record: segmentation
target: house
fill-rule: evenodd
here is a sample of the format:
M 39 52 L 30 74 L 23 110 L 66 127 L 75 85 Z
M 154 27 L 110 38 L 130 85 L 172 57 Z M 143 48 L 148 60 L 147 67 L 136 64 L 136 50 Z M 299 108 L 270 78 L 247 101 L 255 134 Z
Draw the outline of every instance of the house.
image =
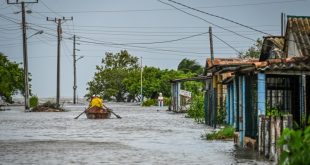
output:
M 218 113 L 218 107 L 225 107 L 227 116 L 226 123 L 234 126 L 236 130 L 236 144 L 243 147 L 248 146 L 247 141 L 255 141 L 251 146 L 257 146 L 257 149 L 271 159 L 276 159 L 277 153 L 276 140 L 280 135 L 283 128 L 291 126 L 290 117 L 282 117 L 288 115 L 292 117 L 292 121 L 303 128 L 307 123 L 305 120 L 309 118 L 310 102 L 310 17 L 292 16 L 288 16 L 285 36 L 268 36 L 264 37 L 260 58 L 258 59 L 213 59 L 215 60 L 207 59 L 206 72 L 212 75 L 212 79 L 206 82 L 205 106 L 206 124 L 212 126 L 216 126 L 216 116 Z

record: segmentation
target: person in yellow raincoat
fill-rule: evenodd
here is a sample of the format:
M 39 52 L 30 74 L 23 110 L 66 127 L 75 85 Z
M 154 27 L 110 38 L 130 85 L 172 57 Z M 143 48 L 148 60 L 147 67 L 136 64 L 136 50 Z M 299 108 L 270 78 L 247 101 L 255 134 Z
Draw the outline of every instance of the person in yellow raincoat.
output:
M 96 95 L 92 95 L 88 110 L 88 112 L 94 112 L 99 113 L 97 112 L 102 112 L 104 111 L 104 107 L 105 107 L 103 104 L 103 100 L 99 97 Z
M 90 108 L 92 108 L 96 106 L 96 107 L 103 108 L 103 103 L 102 99 L 95 95 L 93 95 L 90 102 L 89 107 Z

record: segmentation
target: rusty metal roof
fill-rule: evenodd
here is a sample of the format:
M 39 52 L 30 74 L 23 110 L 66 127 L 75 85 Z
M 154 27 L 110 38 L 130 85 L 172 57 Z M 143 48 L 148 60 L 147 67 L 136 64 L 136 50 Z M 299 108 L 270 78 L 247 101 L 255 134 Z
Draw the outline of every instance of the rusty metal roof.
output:
M 232 58 L 216 58 L 212 61 L 209 57 L 207 60 L 207 69 L 215 66 L 230 66 L 237 65 L 250 64 L 254 62 L 258 62 L 260 60 L 256 59 L 248 59 Z
M 266 62 L 262 62 L 256 63 L 255 62 L 256 70 L 261 71 L 284 71 L 282 72 L 289 71 L 310 71 L 310 58 L 306 57 L 296 57 L 292 58 L 288 58 L 282 59 L 270 60 Z
M 310 56 L 310 17 L 302 16 L 290 16 L 289 14 L 287 22 L 287 27 L 285 37 L 286 39 L 284 52 L 287 52 L 286 56 Z M 291 49 L 295 47 L 290 47 L 290 45 L 292 45 L 296 47 L 298 52 L 294 53 L 295 52 L 291 53 L 290 50 Z
M 268 59 L 283 58 L 284 58 L 284 53 L 283 53 L 285 38 L 282 36 L 268 36 L 264 37 L 263 43 L 261 51 L 261 53 L 259 61 L 264 61 Z

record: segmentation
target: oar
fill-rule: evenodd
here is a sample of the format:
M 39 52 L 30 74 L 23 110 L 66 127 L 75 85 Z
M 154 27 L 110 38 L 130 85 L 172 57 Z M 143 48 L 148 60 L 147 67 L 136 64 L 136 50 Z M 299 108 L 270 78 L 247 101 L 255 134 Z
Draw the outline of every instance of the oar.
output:
M 112 109 L 107 108 L 107 110 L 113 114 L 118 118 L 121 119 L 121 116 L 120 116 L 115 113 L 114 113 Z
M 105 107 L 107 110 L 108 111 L 115 115 L 117 118 L 121 119 L 121 116 L 118 115 L 113 112 L 113 110 L 104 105 L 102 106 Z
M 76 117 L 73 119 L 78 119 L 82 114 L 86 112 L 89 108 L 86 109 L 80 114 Z

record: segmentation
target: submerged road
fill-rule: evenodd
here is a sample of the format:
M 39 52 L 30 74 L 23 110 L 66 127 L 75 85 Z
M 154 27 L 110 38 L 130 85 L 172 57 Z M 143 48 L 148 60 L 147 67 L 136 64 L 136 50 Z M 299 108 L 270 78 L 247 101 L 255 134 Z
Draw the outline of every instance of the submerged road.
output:
M 22 107 L 8 107 L 12 110 L 0 111 L 0 164 L 179 164 L 267 164 L 268 162 L 255 159 L 255 155 L 250 152 L 235 148 L 232 141 L 208 141 L 201 139 L 201 134 L 211 130 L 211 129 L 202 124 L 196 124 L 193 119 L 185 118 L 185 114 L 177 114 L 165 111 L 165 108 L 157 112 L 157 107 L 146 108 L 131 104 L 121 104 L 111 103 L 107 105 L 113 109 L 115 113 L 120 115 L 123 119 L 118 119 L 112 114 L 112 119 L 100 120 L 88 120 L 84 114 L 78 119 L 73 119 L 82 112 L 85 106 L 69 106 L 65 107 L 70 112 L 30 112 L 26 113 L 22 111 Z

